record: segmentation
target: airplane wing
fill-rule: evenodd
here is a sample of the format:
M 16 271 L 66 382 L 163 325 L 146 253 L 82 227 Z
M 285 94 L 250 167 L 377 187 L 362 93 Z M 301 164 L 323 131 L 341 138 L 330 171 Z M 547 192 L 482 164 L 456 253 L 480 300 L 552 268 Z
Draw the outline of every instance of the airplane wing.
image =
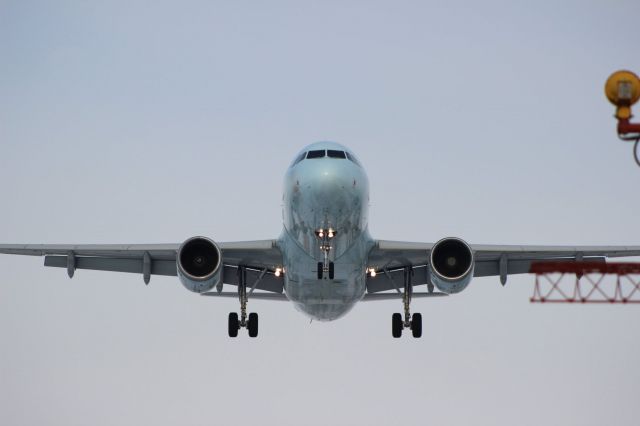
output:
M 558 260 L 573 261 L 586 260 L 603 261 L 607 258 L 640 256 L 640 246 L 545 246 L 533 245 L 529 246 L 513 245 L 471 245 L 475 262 L 474 277 L 499 276 L 504 285 L 508 275 L 528 273 L 532 262 L 546 260 Z M 367 289 L 369 293 L 396 289 L 397 282 L 402 283 L 403 268 L 411 266 L 414 272 L 413 285 L 427 284 L 429 280 L 428 262 L 430 251 L 434 243 L 409 242 L 378 240 L 370 252 L 368 266 L 379 272 L 375 277 L 367 277 Z
M 144 282 L 148 284 L 151 275 L 177 276 L 176 256 L 180 243 L 174 244 L 143 244 L 121 245 L 114 244 L 100 245 L 47 245 L 41 244 L 19 245 L 0 245 L 0 254 L 43 256 L 45 266 L 65 268 L 71 278 L 76 269 L 84 269 L 117 272 L 137 273 L 143 275 Z M 238 285 L 237 269 L 239 265 L 247 266 L 247 281 L 250 285 L 256 279 L 256 289 L 279 293 L 283 291 L 283 277 L 276 277 L 274 273 L 276 266 L 282 264 L 282 256 L 275 240 L 217 243 L 222 252 L 223 280 L 225 284 Z

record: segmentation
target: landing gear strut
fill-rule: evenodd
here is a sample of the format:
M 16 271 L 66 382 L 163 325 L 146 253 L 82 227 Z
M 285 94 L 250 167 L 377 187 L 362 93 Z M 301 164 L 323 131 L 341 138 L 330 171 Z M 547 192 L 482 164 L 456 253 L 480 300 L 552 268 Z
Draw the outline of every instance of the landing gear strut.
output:
M 240 316 L 235 312 L 230 313 L 228 319 L 228 331 L 229 337 L 237 337 L 239 328 L 247 328 L 248 330 L 249 337 L 257 337 L 258 333 L 258 313 L 250 313 L 247 319 L 247 301 L 246 268 L 243 266 L 238 266 L 238 293 L 240 304 Z
M 418 338 L 422 336 L 422 317 L 420 313 L 410 314 L 410 306 L 413 287 L 411 281 L 413 271 L 411 267 L 406 267 L 404 270 L 404 288 L 403 297 L 404 317 L 399 313 L 394 313 L 392 316 L 392 335 L 395 339 L 401 337 L 404 328 L 410 328 L 414 338 Z

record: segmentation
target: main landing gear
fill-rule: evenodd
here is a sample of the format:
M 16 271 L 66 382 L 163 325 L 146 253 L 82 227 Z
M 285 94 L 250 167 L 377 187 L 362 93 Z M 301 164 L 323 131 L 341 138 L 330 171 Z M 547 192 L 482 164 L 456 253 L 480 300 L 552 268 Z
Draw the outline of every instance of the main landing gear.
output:
M 235 312 L 229 313 L 228 322 L 228 331 L 229 337 L 237 337 L 240 328 L 247 328 L 249 337 L 255 338 L 258 334 L 258 313 L 249 313 L 247 319 L 247 300 L 246 271 L 245 267 L 240 266 L 238 269 L 238 292 L 240 303 L 240 316 Z
M 400 313 L 394 313 L 392 316 L 392 336 L 395 338 L 400 338 L 404 328 L 410 328 L 414 338 L 420 338 L 422 335 L 422 317 L 420 313 L 414 313 L 413 316 L 410 312 L 410 305 L 412 293 L 412 286 L 411 279 L 413 272 L 411 267 L 404 268 L 404 290 L 403 294 L 404 320 Z
M 228 333 L 230 337 L 237 337 L 240 328 L 245 327 L 248 331 L 249 337 L 257 337 L 258 333 L 258 313 L 249 313 L 247 320 L 245 312 L 245 320 L 240 320 L 237 312 L 229 313 L 228 324 Z

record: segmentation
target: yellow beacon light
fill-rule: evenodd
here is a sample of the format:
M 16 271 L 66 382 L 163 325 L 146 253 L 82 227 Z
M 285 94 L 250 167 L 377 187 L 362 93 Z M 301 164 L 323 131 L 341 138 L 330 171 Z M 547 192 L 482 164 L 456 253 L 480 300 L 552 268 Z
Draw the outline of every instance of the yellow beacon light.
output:
M 621 119 L 628 119 L 632 116 L 630 107 L 640 99 L 640 78 L 632 72 L 623 70 L 614 73 L 608 78 L 605 84 L 605 93 L 609 101 L 617 107 L 616 114 L 616 118 Z

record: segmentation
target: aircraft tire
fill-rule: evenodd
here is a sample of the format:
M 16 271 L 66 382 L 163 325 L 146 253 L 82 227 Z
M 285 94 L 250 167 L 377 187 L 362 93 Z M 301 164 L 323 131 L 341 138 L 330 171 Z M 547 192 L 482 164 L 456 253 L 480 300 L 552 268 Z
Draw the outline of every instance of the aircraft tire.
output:
M 229 312 L 228 323 L 228 331 L 229 337 L 237 337 L 239 328 L 239 321 L 238 314 L 234 312 L 230 313 Z
M 392 336 L 395 338 L 400 338 L 402 334 L 403 324 L 402 317 L 400 313 L 394 313 L 392 316 Z
M 247 325 L 249 337 L 250 337 L 254 338 L 258 336 L 258 314 L 256 313 L 250 313 L 248 317 L 248 320 Z
M 329 279 L 333 280 L 334 279 L 334 275 L 335 269 L 334 262 L 330 262 L 329 265 Z
M 411 326 L 412 334 L 414 338 L 420 338 L 422 335 L 422 317 L 420 313 L 415 313 L 412 315 L 411 322 Z

